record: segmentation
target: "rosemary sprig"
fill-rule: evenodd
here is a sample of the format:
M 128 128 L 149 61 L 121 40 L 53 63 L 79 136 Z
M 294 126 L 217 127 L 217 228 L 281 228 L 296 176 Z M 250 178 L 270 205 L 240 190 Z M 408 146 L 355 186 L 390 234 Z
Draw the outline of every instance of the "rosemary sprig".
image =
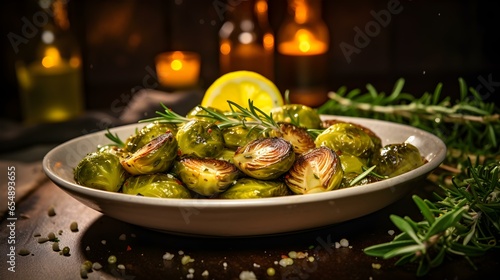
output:
M 106 134 L 105 132 L 105 137 L 106 137 L 114 143 L 109 145 L 120 147 L 118 148 L 122 148 L 125 147 L 125 143 L 121 140 L 117 134 L 118 133 L 113 134 L 113 132 L 112 134 L 108 128 Z
M 470 257 L 482 256 L 490 249 L 499 249 L 500 245 L 495 242 L 500 236 L 500 162 L 473 166 L 469 160 L 467 172 L 453 179 L 453 187 L 441 187 L 444 192 L 444 196 L 436 195 L 439 201 L 433 202 L 415 195 L 413 199 L 425 219 L 418 223 L 407 217 L 403 218 L 393 214 L 389 217 L 401 232 L 390 242 L 371 246 L 363 250 L 367 255 L 379 257 L 386 259 L 400 257 L 395 265 L 401 265 L 409 263 L 418 263 L 417 275 L 422 276 L 428 273 L 431 268 L 438 266 L 444 261 L 446 256 L 454 256 L 465 257 L 475 270 L 476 268 Z
M 248 109 L 232 101 L 228 100 L 228 103 L 230 108 L 230 112 L 222 113 L 207 107 L 199 106 L 202 109 L 207 113 L 199 116 L 213 119 L 219 128 L 226 128 L 236 126 L 242 126 L 251 130 L 257 130 L 265 134 L 272 130 L 279 130 L 279 127 L 272 117 L 272 113 L 267 114 L 255 106 L 252 100 L 248 100 Z M 183 116 L 182 116 L 174 112 L 163 104 L 164 112 L 155 112 L 160 116 L 139 121 L 141 122 L 155 122 L 153 121 L 179 124 L 193 120 Z
M 318 108 L 318 113 L 325 114 L 342 115 L 380 119 L 414 126 L 430 132 L 441 138 L 448 147 L 448 154 L 447 163 L 460 169 L 471 155 L 478 155 L 483 160 L 498 159 L 500 132 L 500 109 L 493 103 L 486 103 L 475 89 L 467 86 L 464 80 L 459 78 L 460 98 L 453 103 L 449 97 L 441 98 L 443 84 L 439 83 L 432 93 L 426 92 L 420 97 L 403 92 L 404 79 L 398 79 L 389 95 L 377 90 L 370 84 L 366 85 L 366 93 L 359 89 L 348 90 L 344 86 L 335 91 L 329 94 L 330 100 Z

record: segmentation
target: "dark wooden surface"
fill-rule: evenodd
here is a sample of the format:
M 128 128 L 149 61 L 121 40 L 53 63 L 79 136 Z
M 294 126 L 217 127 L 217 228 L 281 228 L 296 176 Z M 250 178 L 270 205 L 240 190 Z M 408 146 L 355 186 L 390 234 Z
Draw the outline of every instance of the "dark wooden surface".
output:
M 365 255 L 362 250 L 368 246 L 392 240 L 389 230 L 397 230 L 389 219 L 389 214 L 406 215 L 419 219 L 419 214 L 410 196 L 414 193 L 426 198 L 433 190 L 432 184 L 426 181 L 421 182 L 412 193 L 395 203 L 375 213 L 344 223 L 304 232 L 262 237 L 242 238 L 206 238 L 174 235 L 153 231 L 115 220 L 84 206 L 48 180 L 17 205 L 15 229 L 16 250 L 27 249 L 31 253 L 26 256 L 15 255 L 15 272 L 9 271 L 6 260 L 9 249 L 7 241 L 11 232 L 8 226 L 10 221 L 4 217 L 1 223 L 1 248 L 0 279 L 80 279 L 80 266 L 86 260 L 102 264 L 102 269 L 88 274 L 88 279 L 238 279 L 241 271 L 252 271 L 259 279 L 417 279 L 414 266 L 395 267 L 394 260 L 383 260 Z M 462 258 L 449 259 L 441 266 L 432 270 L 424 279 L 495 279 L 500 263 L 500 253 L 494 252 L 473 260 L 479 270 L 475 270 Z M 52 241 L 39 244 L 37 235 L 46 236 L 53 231 L 59 240 L 60 249 L 66 246 L 70 247 L 70 256 L 64 256 L 52 250 Z M 283 267 L 276 263 L 291 251 L 302 252 L 314 257 L 313 262 L 298 258 L 291 266 Z M 335 243 L 344 238 L 348 240 L 350 247 L 336 248 Z M 195 260 L 183 266 L 179 251 Z M 107 260 L 111 254 L 117 257 L 116 265 L 109 265 Z M 70 225 L 73 221 L 78 223 L 79 232 L 71 232 Z M 164 260 L 163 255 L 167 252 L 175 255 L 172 260 Z M 271 267 L 277 272 L 274 276 L 268 276 L 266 270 Z M 53 206 L 56 216 L 49 216 L 48 211 Z M 372 264 L 381 264 L 379 269 L 373 268 Z M 206 269 L 208 276 L 201 275 Z M 125 269 L 118 268 L 120 263 Z

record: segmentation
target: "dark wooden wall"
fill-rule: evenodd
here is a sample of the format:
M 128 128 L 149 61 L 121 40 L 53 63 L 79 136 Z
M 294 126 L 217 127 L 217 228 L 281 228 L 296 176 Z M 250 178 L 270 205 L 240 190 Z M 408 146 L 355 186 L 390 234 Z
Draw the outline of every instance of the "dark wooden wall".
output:
M 497 101 L 500 94 L 500 24 L 497 1 L 450 0 L 422 1 L 396 0 L 334 0 L 322 2 L 322 15 L 330 30 L 330 48 L 327 58 L 328 89 L 335 90 L 340 86 L 364 87 L 366 83 L 371 83 L 381 90 L 390 91 L 397 78 L 406 78 L 406 90 L 417 95 L 427 91 L 432 91 L 438 82 L 445 83 L 445 93 L 453 96 L 457 93 L 459 77 L 464 77 L 471 87 L 481 86 L 484 99 Z M 182 49 L 199 52 L 202 56 L 201 80 L 204 88 L 219 76 L 218 59 L 218 31 L 226 15 L 216 11 L 215 5 L 223 0 L 198 1 L 194 0 L 109 0 L 105 1 L 93 0 L 83 1 L 71 0 L 69 4 L 71 24 L 83 49 L 86 108 L 90 110 L 108 109 L 111 103 L 125 94 L 145 86 L 143 80 L 154 68 L 154 56 L 162 51 Z M 19 100 L 14 65 L 16 58 L 6 34 L 20 32 L 23 23 L 21 19 L 33 14 L 32 1 L 2 1 L 1 13 L 3 40 L 1 52 L 2 58 L 2 97 L 0 117 L 16 120 L 20 119 Z M 392 14 L 389 23 L 381 28 L 359 52 L 351 55 L 348 60 L 340 47 L 343 43 L 355 46 L 356 28 L 362 29 L 375 20 L 373 14 L 387 9 L 388 4 L 397 2 L 402 10 L 397 14 Z M 287 0 L 269 0 L 269 20 L 274 30 L 278 29 L 286 12 Z

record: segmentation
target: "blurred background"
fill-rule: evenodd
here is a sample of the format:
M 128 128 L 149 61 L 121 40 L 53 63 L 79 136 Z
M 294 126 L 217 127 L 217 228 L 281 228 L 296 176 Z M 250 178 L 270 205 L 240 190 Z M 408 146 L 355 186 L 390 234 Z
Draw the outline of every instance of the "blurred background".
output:
M 262 10 L 249 12 L 258 14 L 253 25 L 262 24 L 263 34 L 272 33 L 272 41 L 264 41 L 264 45 L 271 48 L 271 55 L 267 58 L 255 59 L 252 67 L 260 67 L 282 90 L 300 88 L 300 96 L 308 96 L 308 91 L 319 92 L 333 91 L 344 85 L 350 88 L 364 88 L 367 83 L 373 84 L 378 90 L 390 92 L 398 77 L 406 80 L 405 91 L 418 96 L 427 91 L 432 91 L 440 81 L 444 84 L 443 93 L 453 97 L 458 97 L 458 77 L 464 78 L 469 86 L 476 88 L 486 101 L 499 102 L 500 88 L 500 24 L 497 1 L 447 0 L 426 1 L 392 0 L 338 0 L 326 1 L 268 0 Z M 241 10 L 249 0 L 201 0 L 113 0 L 101 1 L 95 0 L 79 1 L 67 1 L 67 16 L 71 31 L 81 52 L 82 90 L 84 111 L 111 111 L 129 102 L 135 93 L 144 88 L 172 91 L 179 89 L 160 83 L 156 57 L 162 53 L 176 51 L 193 52 L 199 55 L 200 70 L 195 84 L 181 86 L 181 90 L 192 89 L 203 91 L 230 66 L 222 64 L 235 63 L 222 60 L 223 39 L 230 40 L 228 32 L 235 31 L 223 26 L 229 21 L 248 16 Z M 21 50 L 32 41 L 29 29 L 45 19 L 38 13 L 40 8 L 37 0 L 1 1 L 2 38 L 2 95 L 0 118 L 20 122 L 25 118 L 22 112 L 20 83 L 16 71 L 16 62 L 23 59 Z M 288 53 L 285 49 L 278 49 L 279 43 L 286 41 L 285 23 L 310 19 L 326 28 L 326 36 L 319 34 L 324 44 L 319 52 L 313 55 Z M 311 93 L 313 105 L 321 104 L 325 95 Z M 303 10 L 297 10 L 300 5 L 309 5 Z M 240 62 L 240 66 L 250 62 Z M 300 77 L 308 77 L 303 82 Z

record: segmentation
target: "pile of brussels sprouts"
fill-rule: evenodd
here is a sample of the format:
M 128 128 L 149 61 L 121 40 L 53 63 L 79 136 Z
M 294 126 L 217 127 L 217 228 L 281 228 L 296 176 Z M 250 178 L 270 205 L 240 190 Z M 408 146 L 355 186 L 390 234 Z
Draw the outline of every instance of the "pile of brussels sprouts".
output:
M 76 183 L 91 188 L 134 195 L 165 198 L 208 198 L 231 199 L 272 197 L 323 192 L 374 182 L 399 175 L 422 165 L 424 161 L 416 147 L 407 143 L 399 143 L 383 146 L 379 137 L 369 129 L 360 125 L 336 120 L 322 120 L 315 110 L 304 105 L 288 104 L 274 109 L 268 117 L 271 121 L 258 123 L 262 117 L 255 110 L 243 111 L 256 117 L 252 122 L 234 112 L 217 112 L 213 109 L 197 106 L 185 117 L 156 118 L 127 138 L 112 145 L 100 146 L 93 152 L 86 155 L 73 170 Z

